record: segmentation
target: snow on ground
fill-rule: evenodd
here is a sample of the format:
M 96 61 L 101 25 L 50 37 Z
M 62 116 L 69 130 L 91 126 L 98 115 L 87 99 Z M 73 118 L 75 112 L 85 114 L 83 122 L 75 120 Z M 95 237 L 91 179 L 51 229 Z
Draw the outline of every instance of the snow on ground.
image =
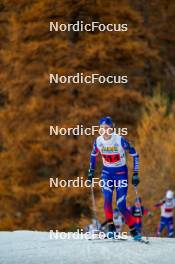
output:
M 72 240 L 55 239 L 51 240 L 50 238 L 50 234 L 46 232 L 20 231 L 13 232 L 0 232 L 0 264 L 87 264 L 115 264 L 171 264 L 175 263 L 175 238 L 150 238 L 151 243 L 147 245 L 132 241 L 112 241 L 98 240 L 90 241 L 86 239 Z

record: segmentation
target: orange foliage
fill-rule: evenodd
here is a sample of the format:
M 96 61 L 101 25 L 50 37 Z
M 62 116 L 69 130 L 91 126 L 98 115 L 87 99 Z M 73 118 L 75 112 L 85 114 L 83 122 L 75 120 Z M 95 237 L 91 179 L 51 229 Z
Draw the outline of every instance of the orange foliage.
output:
M 142 4 L 137 1 L 119 0 L 62 1 L 50 0 L 27 1 L 23 0 L 17 1 L 4 0 L 0 5 L 0 42 L 1 46 L 0 55 L 0 127 L 0 157 L 1 161 L 0 172 L 0 229 L 36 229 L 45 230 L 57 228 L 62 229 L 73 229 L 81 223 L 81 219 L 86 219 L 91 216 L 89 190 L 71 190 L 49 189 L 49 177 L 66 179 L 80 176 L 87 177 L 89 158 L 93 137 L 66 137 L 49 136 L 49 125 L 57 125 L 64 127 L 73 127 L 79 124 L 86 126 L 96 125 L 99 118 L 104 115 L 111 115 L 118 127 L 128 127 L 130 140 L 137 142 L 135 130 L 142 115 L 142 109 L 149 100 L 146 96 L 151 95 L 158 83 L 168 96 L 170 104 L 174 95 L 174 83 L 171 83 L 174 69 L 172 56 L 168 56 L 168 51 L 174 49 L 174 37 L 170 37 L 171 29 L 162 22 L 159 12 L 166 11 L 167 17 L 172 17 L 171 2 L 167 10 L 165 3 L 159 3 L 156 7 L 148 3 L 152 15 L 147 26 Z M 159 168 L 160 179 L 171 179 L 173 172 L 173 162 L 169 155 L 174 153 L 173 146 L 164 141 L 163 146 L 158 144 L 158 137 L 165 138 L 165 124 L 159 132 L 158 127 L 159 123 L 155 123 L 156 130 L 151 126 L 152 136 L 150 147 L 154 145 L 160 150 L 167 149 L 166 166 L 158 165 L 158 161 L 163 158 L 151 148 L 151 153 L 156 159 L 149 161 L 150 149 L 146 149 L 148 137 L 148 126 L 151 122 L 150 115 L 143 117 L 144 122 L 138 129 L 139 141 L 138 145 L 143 167 L 141 171 L 143 182 L 148 178 L 152 178 L 152 173 L 156 174 L 154 165 Z M 108 74 L 128 75 L 129 82 L 126 86 L 102 85 L 97 84 L 91 85 L 48 85 L 49 73 L 72 74 L 78 72 Z M 128 23 L 129 27 L 128 32 L 122 33 L 105 32 L 83 33 L 68 32 L 58 33 L 49 32 L 49 21 L 57 21 L 63 23 L 72 23 L 78 20 L 86 22 L 99 21 L 103 23 Z M 163 117 L 153 109 L 153 121 L 160 119 L 161 123 L 172 125 L 172 117 L 167 116 Z M 143 193 L 145 197 L 153 189 L 145 187 Z M 167 132 L 173 138 L 173 127 Z M 146 165 L 147 160 L 151 163 L 150 171 Z M 159 197 L 153 195 L 150 203 Z M 163 186 L 156 191 L 163 193 Z

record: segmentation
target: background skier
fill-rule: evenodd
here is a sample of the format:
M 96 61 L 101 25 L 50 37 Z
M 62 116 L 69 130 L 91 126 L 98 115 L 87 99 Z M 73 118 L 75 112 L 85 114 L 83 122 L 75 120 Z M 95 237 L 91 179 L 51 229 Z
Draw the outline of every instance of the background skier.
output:
M 129 210 L 133 216 L 135 220 L 135 224 L 134 225 L 140 234 L 141 234 L 142 230 L 142 216 L 146 215 L 150 216 L 154 215 L 150 211 L 141 204 L 141 198 L 139 197 L 138 196 L 135 200 L 135 204 L 132 206 L 128 207 Z
M 124 223 L 124 219 L 120 212 L 116 207 L 113 212 L 113 220 L 116 230 L 117 234 L 118 233 L 122 232 L 122 228 L 125 222 Z
M 164 228 L 166 227 L 168 231 L 168 237 L 173 237 L 174 233 L 174 228 L 173 213 L 175 206 L 175 202 L 174 195 L 173 191 L 169 190 L 166 193 L 166 197 L 159 202 L 159 203 L 155 205 L 156 208 L 160 208 L 161 210 L 161 215 L 160 220 L 157 231 L 157 236 L 160 236 Z

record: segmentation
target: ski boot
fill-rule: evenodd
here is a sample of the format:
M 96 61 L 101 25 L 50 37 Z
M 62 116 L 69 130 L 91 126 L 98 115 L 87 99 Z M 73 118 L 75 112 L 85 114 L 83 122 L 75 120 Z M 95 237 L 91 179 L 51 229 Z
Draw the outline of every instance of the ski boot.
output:
M 133 240 L 137 241 L 141 241 L 142 240 L 142 236 L 133 225 L 131 228 L 130 226 L 130 233 L 133 238 Z
M 109 222 L 108 225 L 108 227 L 107 238 L 111 239 L 116 237 L 116 230 L 115 226 L 113 222 Z

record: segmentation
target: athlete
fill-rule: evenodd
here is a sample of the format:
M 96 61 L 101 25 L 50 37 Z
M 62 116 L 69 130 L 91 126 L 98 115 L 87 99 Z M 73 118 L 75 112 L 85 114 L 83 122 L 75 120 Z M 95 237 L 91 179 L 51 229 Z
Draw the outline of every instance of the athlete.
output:
M 120 234 L 118 233 L 122 232 L 122 228 L 124 224 L 124 219 L 123 217 L 117 208 L 116 207 L 113 211 L 113 221 L 115 228 L 116 234 Z M 105 232 L 106 231 L 106 227 L 108 223 L 108 221 L 104 221 L 101 225 L 101 230 Z
M 135 224 L 134 225 L 136 229 L 137 229 L 140 234 L 141 234 L 142 230 L 142 216 L 146 215 L 151 216 L 153 215 L 151 211 L 150 211 L 141 204 L 141 198 L 139 197 L 135 199 L 135 204 L 132 206 L 131 206 L 128 208 L 131 213 L 134 217 L 135 220 Z
M 101 229 L 101 225 L 99 221 L 96 219 L 92 219 L 92 223 L 85 227 L 84 231 L 87 232 L 91 233 L 92 234 L 98 233 Z
M 159 202 L 159 203 L 155 205 L 156 208 L 160 208 L 161 210 L 161 215 L 160 220 L 157 231 L 157 236 L 160 236 L 164 228 L 166 227 L 168 231 L 168 237 L 173 237 L 174 235 L 174 231 L 173 224 L 174 226 L 173 219 L 173 213 L 175 206 L 175 202 L 174 195 L 173 191 L 169 190 L 166 193 L 166 197 Z
M 113 222 L 113 217 L 112 200 L 114 188 L 116 189 L 116 200 L 117 206 L 120 212 L 123 216 L 126 224 L 128 225 L 130 230 L 130 234 L 133 236 L 134 240 L 140 240 L 141 236 L 138 232 L 134 225 L 136 221 L 129 211 L 126 206 L 126 201 L 128 186 L 128 169 L 127 169 L 125 153 L 127 151 L 133 158 L 133 171 L 132 184 L 136 187 L 139 183 L 138 168 L 139 162 L 139 158 L 137 153 L 133 146 L 132 146 L 121 136 L 113 132 L 113 123 L 111 117 L 104 117 L 99 120 L 100 130 L 100 134 L 94 142 L 90 160 L 90 166 L 88 175 L 88 179 L 92 184 L 96 165 L 97 156 L 101 154 L 103 163 L 103 167 L 101 177 L 103 181 L 103 185 L 102 190 L 104 197 L 104 210 L 106 218 L 108 225 L 108 237 L 114 237 L 115 233 L 115 226 Z
M 118 233 L 122 232 L 122 228 L 124 224 L 124 219 L 120 212 L 116 207 L 113 212 L 113 220 L 115 227 L 117 233 Z

